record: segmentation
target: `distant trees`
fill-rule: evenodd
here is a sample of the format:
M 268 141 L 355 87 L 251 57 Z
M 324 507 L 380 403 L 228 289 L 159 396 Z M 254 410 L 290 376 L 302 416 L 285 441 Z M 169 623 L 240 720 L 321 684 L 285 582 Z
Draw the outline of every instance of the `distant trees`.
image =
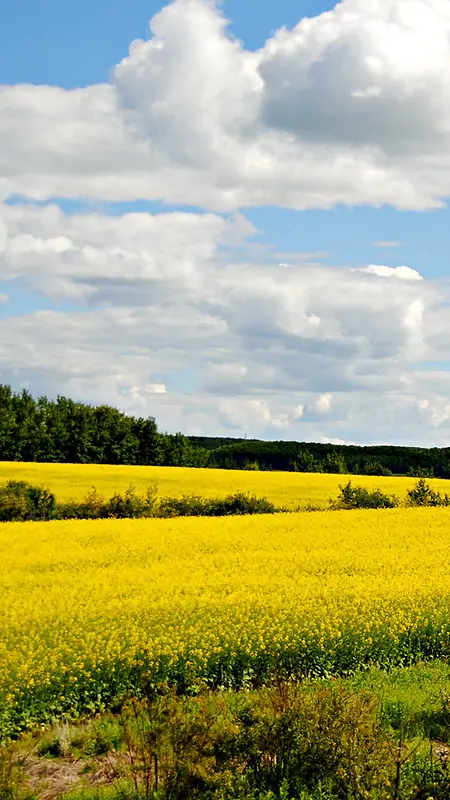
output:
M 368 446 L 346 445 L 313 442 L 303 443 L 286 441 L 270 442 L 240 439 L 236 440 L 200 437 L 189 437 L 194 445 L 199 444 L 210 453 L 209 465 L 227 469 L 247 469 L 249 464 L 257 463 L 260 470 L 272 470 L 306 472 L 325 472 L 341 474 L 354 474 L 378 476 L 403 475 L 445 478 L 450 478 L 450 448 L 421 448 L 384 445 Z
M 377 446 L 336 445 L 325 443 L 277 441 L 271 442 L 242 439 L 189 437 L 180 433 L 170 434 L 159 432 L 154 418 L 133 417 L 107 405 L 92 406 L 60 396 L 54 401 L 44 397 L 34 399 L 28 391 L 14 392 L 10 386 L 0 385 L 0 460 L 75 463 L 154 465 L 290 471 L 359 474 L 378 476 L 399 475 L 450 478 L 450 449 Z
M 316 460 L 310 451 L 306 449 L 300 450 L 296 459 L 291 462 L 290 466 L 293 471 L 304 472 L 321 472 L 321 463 Z

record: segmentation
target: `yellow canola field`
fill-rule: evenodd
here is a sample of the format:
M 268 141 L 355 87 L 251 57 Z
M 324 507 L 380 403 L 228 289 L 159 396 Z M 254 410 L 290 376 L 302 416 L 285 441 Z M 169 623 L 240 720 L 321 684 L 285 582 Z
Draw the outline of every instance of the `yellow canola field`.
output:
M 121 693 L 169 678 L 184 687 L 198 676 L 215 685 L 238 683 L 247 678 L 265 680 L 273 669 L 316 674 L 344 672 L 375 662 L 385 665 L 450 653 L 450 508 L 308 513 L 234 518 L 203 518 L 15 523 L 0 525 L 0 737 L 53 715 L 103 708 Z
M 205 496 L 223 496 L 238 491 L 248 492 L 266 497 L 278 505 L 293 509 L 310 504 L 316 506 L 327 507 L 329 498 L 338 496 L 339 484 L 345 483 L 350 478 L 354 484 L 380 489 L 403 498 L 407 490 L 414 485 L 416 479 L 391 477 L 373 477 L 283 472 L 260 472 L 170 467 L 157 467 L 51 464 L 11 462 L 0 462 L 0 483 L 10 479 L 23 480 L 42 485 L 54 492 L 58 500 L 82 499 L 94 486 L 107 497 L 118 491 L 123 491 L 132 483 L 143 493 L 150 483 L 158 486 L 160 496 L 180 496 L 184 494 L 195 494 Z M 434 488 L 444 494 L 449 491 L 449 481 L 435 479 L 430 482 Z

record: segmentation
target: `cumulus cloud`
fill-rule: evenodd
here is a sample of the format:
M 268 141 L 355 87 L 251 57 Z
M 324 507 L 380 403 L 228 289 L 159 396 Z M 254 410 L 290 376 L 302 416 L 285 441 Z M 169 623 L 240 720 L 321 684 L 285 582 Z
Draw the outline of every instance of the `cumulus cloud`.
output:
M 327 394 L 320 396 L 317 400 L 314 407 L 318 413 L 326 413 L 330 411 L 332 406 L 333 397 L 331 393 L 327 393 Z
M 112 69 L 110 83 L 68 91 L 54 86 L 0 86 L 0 199 L 26 197 L 24 205 L 0 205 L 0 304 L 24 290 L 29 298 L 45 296 L 45 309 L 0 319 L 0 379 L 39 393 L 62 393 L 93 402 L 111 402 L 131 412 L 155 414 L 161 427 L 195 433 L 226 433 L 315 440 L 450 443 L 449 288 L 445 281 L 429 281 L 412 267 L 370 264 L 358 269 L 323 265 L 330 253 L 280 252 L 267 259 L 263 247 L 251 249 L 248 240 L 256 232 L 239 209 L 254 205 L 328 208 L 336 204 L 391 204 L 404 210 L 438 207 L 450 193 L 450 9 L 447 0 L 344 0 L 332 10 L 275 33 L 258 52 L 249 52 L 229 34 L 225 17 L 214 0 L 173 0 L 151 20 L 149 39 L 132 43 L 127 57 Z M 206 209 L 208 213 L 65 214 L 57 205 L 33 204 L 54 197 L 75 198 L 101 208 L 101 201 L 148 199 Z M 400 242 L 378 241 L 376 247 L 395 247 Z
M 450 127 L 450 95 L 445 74 L 449 66 L 450 8 L 446 0 L 371 0 L 344 0 L 331 11 L 312 19 L 304 19 L 292 30 L 281 29 L 266 45 L 260 68 L 265 84 L 263 116 L 269 125 L 290 132 L 302 139 L 322 140 L 329 143 L 380 149 L 388 156 L 425 154 L 448 147 Z
M 228 219 L 212 214 L 191 214 L 177 212 L 155 215 L 143 213 L 129 213 L 118 217 L 96 214 L 66 215 L 57 205 L 39 206 L 0 205 L 0 225 L 3 229 L 3 243 L 0 255 L 2 280 L 24 280 L 32 287 L 42 289 L 52 297 L 97 301 L 115 296 L 121 301 L 128 295 L 135 303 L 156 301 L 161 294 L 175 295 L 180 287 L 196 290 L 199 266 L 209 262 L 221 245 L 237 242 L 253 232 L 251 224 L 240 215 Z
M 299 22 L 292 30 L 281 29 L 258 52 L 249 52 L 229 34 L 221 10 L 210 0 L 173 0 L 152 19 L 149 40 L 133 42 L 128 55 L 113 71 L 111 83 L 68 91 L 52 86 L 0 86 L 0 198 L 21 194 L 37 199 L 59 196 L 120 200 L 148 198 L 226 211 L 250 205 L 275 204 L 296 208 L 329 207 L 337 203 L 389 203 L 403 209 L 435 208 L 450 191 L 450 87 L 446 78 L 450 64 L 450 14 L 447 0 L 344 0 L 331 11 Z
M 422 275 L 417 271 L 407 266 L 402 266 L 392 267 L 384 265 L 370 265 L 360 269 L 364 272 L 381 277 L 392 278 L 397 278 L 405 280 L 423 280 Z
M 305 439 L 338 438 L 348 441 L 397 440 L 437 440 L 447 425 L 445 396 L 450 396 L 450 371 L 423 369 L 424 364 L 446 359 L 450 345 L 448 329 L 449 290 L 445 283 L 379 277 L 361 270 L 300 263 L 288 271 L 266 262 L 226 261 L 227 243 L 239 240 L 245 254 L 245 237 L 254 231 L 244 218 L 195 213 L 133 214 L 113 219 L 103 214 L 65 214 L 55 206 L 0 206 L 4 237 L 0 273 L 7 287 L 45 294 L 49 308 L 0 320 L 0 381 L 26 386 L 36 393 L 65 394 L 93 402 L 109 402 L 134 413 L 154 414 L 163 428 L 194 433 L 247 433 L 252 436 Z M 419 404 L 425 397 L 430 405 L 422 408 Z

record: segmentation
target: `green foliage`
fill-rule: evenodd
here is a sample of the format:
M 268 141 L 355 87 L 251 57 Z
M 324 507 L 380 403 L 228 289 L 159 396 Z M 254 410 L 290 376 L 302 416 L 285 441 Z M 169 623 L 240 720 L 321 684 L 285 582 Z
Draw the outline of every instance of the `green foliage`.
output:
M 384 445 L 365 446 L 351 445 L 337 445 L 313 442 L 303 443 L 284 441 L 268 442 L 253 440 L 199 437 L 191 436 L 190 440 L 194 446 L 208 450 L 210 454 L 209 466 L 230 469 L 242 469 L 248 462 L 258 461 L 261 470 L 285 470 L 305 472 L 313 472 L 333 469 L 339 473 L 341 467 L 331 464 L 328 456 L 336 458 L 336 465 L 343 458 L 348 474 L 406 475 L 445 478 L 450 478 L 450 448 L 421 448 Z
M 133 485 L 129 486 L 123 494 L 116 493 L 107 500 L 93 487 L 82 502 L 72 501 L 67 503 L 57 504 L 54 495 L 41 487 L 33 486 L 25 482 L 9 481 L 5 486 L 0 486 L 0 522 L 60 519 L 116 519 L 156 517 L 165 518 L 185 516 L 218 516 L 264 514 L 271 514 L 283 511 L 266 498 L 240 492 L 221 498 L 208 498 L 199 496 L 165 497 L 158 499 L 158 491 L 156 485 L 150 485 L 144 495 L 139 495 Z
M 141 498 L 136 492 L 134 486 L 130 485 L 123 495 L 119 493 L 115 493 L 105 505 L 106 516 L 113 518 L 135 518 L 152 516 L 155 508 L 157 490 L 155 486 L 149 487 L 145 495 Z
M 302 472 L 319 472 L 382 475 L 406 475 L 429 478 L 450 478 L 450 448 L 433 449 L 387 446 L 332 445 L 327 443 L 269 442 L 248 439 L 213 438 L 161 433 L 152 417 L 146 419 L 129 416 L 112 407 L 104 405 L 94 407 L 60 396 L 54 402 L 43 396 L 36 400 L 25 390 L 17 394 L 8 386 L 0 385 L 0 460 L 75 463 L 156 465 L 194 467 L 215 467 L 229 469 L 254 469 L 256 464 L 260 470 L 292 470 Z
M 328 453 L 326 457 L 322 463 L 322 471 L 327 473 L 334 474 L 345 474 L 349 471 L 344 457 L 341 453 L 337 452 L 332 452 Z
M 339 486 L 340 491 L 337 500 L 330 500 L 330 504 L 333 509 L 369 509 L 394 508 L 399 505 L 398 499 L 394 496 L 383 493 L 380 489 L 370 490 L 364 487 L 354 486 L 350 480 L 344 485 Z
M 296 459 L 292 463 L 292 467 L 294 471 L 311 473 L 309 472 L 321 472 L 322 468 L 321 463 L 316 460 L 309 450 L 303 449 L 299 451 Z
M 196 496 L 186 496 L 179 498 L 161 498 L 155 515 L 163 517 L 188 516 L 220 516 L 254 514 L 271 514 L 281 511 L 274 504 L 265 498 L 261 498 L 254 495 L 239 492 L 223 498 L 207 498 Z
M 382 788 L 386 784 L 390 755 L 380 718 L 377 702 L 365 693 L 352 691 L 339 687 L 306 692 L 294 684 L 285 683 L 260 694 L 251 730 L 251 739 L 254 756 L 251 770 L 253 783 L 267 790 L 277 791 L 284 784 L 291 796 L 297 796 L 305 789 L 311 792 L 327 787 L 331 796 L 336 798 L 363 797 L 371 790 Z
M 74 463 L 206 466 L 209 457 L 206 450 L 198 452 L 188 439 L 180 434 L 171 435 L 159 433 L 154 418 L 145 419 L 128 416 L 116 409 L 105 405 L 93 407 L 61 396 L 54 402 L 44 397 L 36 400 L 25 390 L 20 393 L 14 393 L 9 386 L 0 386 L 0 459 L 12 461 L 32 461 Z
M 16 751 L 10 751 L 0 746 L 0 800 L 35 800 L 35 796 L 28 787 L 25 786 L 24 773 L 24 769 L 26 761 L 26 756 Z
M 4 485 L 0 487 L 0 522 L 15 521 L 21 521 L 48 520 L 53 518 L 55 514 L 56 504 L 55 496 L 43 487 L 35 486 L 22 481 L 9 481 Z
M 151 698 L 124 700 L 117 716 L 106 714 L 74 725 L 59 725 L 43 734 L 29 737 L 35 752 L 29 768 L 32 775 L 44 774 L 44 782 L 34 787 L 34 800 L 60 796 L 72 800 L 264 800 L 448 800 L 450 793 L 449 737 L 450 723 L 448 696 L 437 687 L 448 685 L 449 667 L 444 661 L 391 671 L 373 670 L 333 682 L 303 683 L 280 681 L 253 691 L 213 692 L 197 685 L 197 696 L 180 696 L 161 684 Z M 0 751 L 0 800 L 25 800 L 27 769 L 26 738 Z M 73 787 L 70 769 L 66 785 L 61 780 L 66 765 L 80 764 L 80 782 Z M 439 715 L 439 726 L 430 727 L 426 721 Z M 48 779 L 53 774 L 58 777 L 54 793 Z M 39 758 L 53 761 L 39 769 Z
M 54 758 L 58 758 L 64 755 L 64 745 L 61 738 L 57 733 L 43 738 L 39 742 L 36 749 L 37 753 L 40 757 Z
M 185 516 L 218 516 L 279 513 L 285 510 L 276 506 L 266 498 L 239 491 L 224 498 L 210 498 L 199 496 L 165 497 L 159 499 L 156 485 L 150 485 L 144 495 L 139 495 L 131 484 L 123 494 L 117 492 L 107 500 L 93 487 L 83 500 L 57 504 L 54 494 L 43 487 L 31 485 L 23 481 L 10 481 L 0 487 L 0 522 L 49 520 L 54 519 L 116 519 L 158 517 L 165 518 Z M 345 485 L 340 485 L 338 498 L 329 500 L 330 509 L 387 509 L 396 507 L 401 503 L 396 496 L 387 494 L 378 489 L 371 490 L 360 486 L 354 486 L 349 480 Z M 422 478 L 407 493 L 407 506 L 450 506 L 450 498 L 446 493 L 443 497 Z M 311 511 L 316 510 L 312 505 L 299 510 Z
M 443 496 L 437 491 L 433 490 L 429 483 L 424 478 L 420 478 L 412 489 L 407 491 L 408 503 L 412 506 L 430 506 L 434 507 L 439 506 L 450 506 L 450 498 L 447 493 Z
M 369 461 L 364 464 L 363 470 L 363 474 L 370 476 L 382 476 L 389 477 L 393 475 L 392 470 L 382 464 L 378 461 Z
M 375 700 L 360 692 L 350 692 L 341 688 L 306 691 L 297 685 L 285 683 L 237 699 L 231 704 L 225 696 L 202 693 L 196 698 L 179 699 L 171 694 L 157 698 L 152 702 L 131 702 L 122 715 L 123 735 L 130 758 L 130 767 L 125 776 L 133 785 L 137 796 L 148 798 L 159 792 L 162 799 L 179 800 L 183 798 L 215 798 L 219 800 L 285 798 L 363 798 L 387 785 L 391 756 Z
M 87 731 L 82 743 L 82 750 L 86 755 L 96 757 L 103 756 L 112 751 L 119 750 L 121 746 L 121 734 L 120 725 L 112 719 L 106 717 L 96 720 L 87 727 Z M 72 739 L 72 748 L 76 743 Z

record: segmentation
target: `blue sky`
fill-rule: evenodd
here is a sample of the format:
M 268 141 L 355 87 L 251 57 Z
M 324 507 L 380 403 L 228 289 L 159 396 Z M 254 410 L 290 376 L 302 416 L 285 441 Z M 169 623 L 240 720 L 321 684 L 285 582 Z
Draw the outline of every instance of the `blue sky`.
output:
M 365 343 L 354 364 L 343 365 L 349 374 L 346 399 L 355 388 L 352 413 L 357 417 L 368 396 L 360 397 L 392 370 L 392 386 L 382 389 L 395 399 L 392 421 L 405 401 L 411 411 L 422 442 L 427 440 L 427 424 L 434 430 L 446 424 L 446 382 L 436 387 L 448 366 L 446 353 L 434 351 L 438 335 L 436 330 L 410 334 L 417 348 L 417 360 L 392 339 L 390 353 L 385 340 L 398 312 L 408 332 L 435 314 L 437 297 L 443 301 L 435 316 L 445 331 L 449 276 L 450 213 L 445 198 L 450 194 L 447 172 L 447 151 L 441 132 L 446 130 L 446 101 L 437 83 L 440 71 L 428 66 L 439 51 L 435 36 L 435 48 L 422 32 L 424 18 L 445 32 L 442 22 L 434 19 L 431 0 L 418 0 L 424 16 L 418 22 L 413 46 L 424 60 L 422 79 L 430 81 L 428 95 L 436 91 L 439 103 L 421 108 L 424 97 L 411 91 L 396 103 L 396 94 L 415 79 L 414 61 L 409 65 L 401 55 L 402 38 L 392 53 L 388 49 L 390 36 L 403 36 L 403 19 L 411 36 L 412 0 L 399 0 L 392 8 L 399 11 L 386 20 L 383 11 L 390 0 L 377 0 L 369 10 L 361 0 L 344 0 L 360 27 L 350 32 L 333 2 L 282 0 L 225 0 L 219 7 L 228 20 L 230 33 L 240 39 L 239 60 L 263 47 L 260 70 L 268 94 L 261 107 L 258 135 L 270 133 L 255 157 L 261 166 L 273 146 L 276 152 L 269 177 L 267 163 L 253 183 L 251 172 L 241 179 L 220 164 L 220 151 L 189 177 L 184 189 L 185 154 L 189 164 L 198 162 L 197 141 L 217 124 L 218 140 L 225 135 L 223 110 L 209 120 L 209 104 L 192 96 L 193 117 L 184 121 L 175 83 L 163 85 L 165 76 L 178 75 L 181 84 L 198 49 L 215 46 L 218 59 L 224 57 L 223 40 L 214 27 L 217 14 L 209 0 L 174 0 L 172 17 L 167 3 L 138 0 L 81 0 L 64 4 L 56 0 L 0 2 L 0 83 L 10 88 L 0 147 L 4 149 L 4 176 L 0 162 L 0 199 L 3 200 L 3 221 L 0 219 L 0 249 L 3 223 L 12 251 L 0 267 L 0 318 L 31 326 L 32 315 L 38 311 L 40 329 L 53 323 L 44 315 L 54 311 L 70 325 L 89 324 L 124 297 L 135 315 L 142 302 L 125 265 L 144 259 L 136 269 L 137 276 L 163 256 L 176 265 L 184 261 L 183 246 L 174 234 L 174 252 L 168 254 L 163 216 L 170 212 L 183 242 L 185 223 L 175 213 L 186 212 L 193 229 L 198 225 L 209 231 L 187 271 L 214 269 L 229 260 L 245 281 L 259 259 L 261 287 L 280 262 L 305 272 L 279 273 L 281 283 L 289 280 L 284 315 L 294 314 L 288 336 L 300 336 L 299 360 L 303 349 L 310 354 L 309 331 L 305 341 L 294 311 L 288 311 L 290 294 L 310 301 L 322 279 L 326 315 L 332 304 L 327 292 L 339 299 L 347 292 L 342 281 L 357 280 L 368 269 L 380 277 L 373 286 L 374 307 L 353 308 L 327 323 L 317 309 L 304 310 L 305 319 L 320 319 L 324 326 L 318 341 L 327 341 L 348 326 L 353 344 L 342 344 L 342 352 L 353 352 L 354 342 Z M 280 346 L 276 272 L 269 311 L 261 294 L 250 333 L 246 322 L 232 320 L 231 311 L 223 312 L 222 325 L 234 325 L 243 350 L 228 353 L 225 346 L 212 352 L 178 354 L 172 367 L 165 364 L 168 340 L 150 354 L 144 377 L 125 365 L 119 379 L 110 367 L 104 394 L 91 376 L 78 381 L 79 367 L 60 375 L 56 366 L 49 371 L 48 393 L 67 389 L 89 399 L 107 400 L 109 391 L 122 402 L 128 391 L 132 403 L 162 404 L 161 413 L 181 425 L 214 434 L 230 427 L 238 433 L 257 401 L 260 420 L 254 433 L 272 437 L 299 436 L 294 420 L 305 419 L 304 438 L 391 440 L 398 434 L 382 421 L 379 433 L 363 434 L 358 420 L 353 431 L 344 411 L 318 425 L 313 403 L 325 409 L 312 379 L 309 383 L 293 365 L 297 362 L 292 338 L 277 363 L 260 364 L 261 332 L 269 317 L 273 338 L 263 339 L 266 353 Z M 119 101 L 120 122 L 102 122 L 107 138 L 114 127 L 129 126 L 126 135 L 139 136 L 139 147 L 162 153 L 160 162 L 169 173 L 160 173 L 153 164 L 148 177 L 148 193 L 138 180 L 132 145 L 112 137 L 104 152 L 115 153 L 109 168 L 103 165 L 94 125 L 108 98 L 97 85 L 111 82 Z M 146 51 L 144 75 L 134 55 L 123 69 L 115 67 L 127 56 L 131 40 L 149 40 L 149 22 L 161 10 L 161 26 L 156 35 L 163 44 L 185 27 L 194 49 L 180 52 L 180 64 L 176 64 L 176 49 L 158 66 L 154 49 Z M 292 30 L 303 17 L 317 18 L 324 11 L 332 11 L 329 24 L 318 22 L 323 32 L 332 28 L 342 61 L 334 61 L 337 45 L 324 50 L 318 62 L 322 71 L 306 64 L 304 52 L 311 52 L 324 37 L 316 39 L 312 28 L 304 28 L 306 46 L 292 36 L 271 49 L 266 43 L 283 25 Z M 126 220 L 130 212 L 141 212 L 162 238 L 156 252 L 133 250 L 133 240 L 118 240 L 111 250 L 106 219 L 115 218 L 126 239 Z M 215 98 L 242 91 L 232 84 L 243 60 L 229 68 L 230 86 L 226 86 L 217 60 L 217 81 L 210 89 L 207 65 L 193 63 L 193 75 Z M 186 298 L 177 300 L 190 315 L 216 314 L 217 302 L 208 297 L 191 306 Z M 252 148 L 245 152 L 248 133 L 236 134 L 237 172 L 259 145 L 256 133 Z M 5 368 L 2 378 L 34 388 L 26 367 Z M 196 408 L 184 409 L 182 400 L 167 399 L 173 386 L 180 394 L 204 391 L 206 400 L 195 397 Z M 417 363 L 422 371 L 437 373 L 434 399 L 424 397 Z M 353 129 L 345 119 L 355 111 L 353 96 L 366 97 L 367 119 L 356 117 Z M 336 381 L 330 364 L 329 393 L 337 410 L 342 380 Z M 159 298 L 162 310 L 171 308 L 174 295 L 151 289 L 152 304 Z M 218 392 L 225 410 L 214 420 L 205 408 Z M 124 258 L 124 275 L 102 273 L 110 259 Z M 372 64 L 384 61 L 390 65 L 380 89 Z M 87 93 L 77 110 L 67 90 L 84 89 Z M 357 330 L 372 314 L 381 316 L 374 331 Z M 368 86 L 352 93 L 352 73 L 362 75 Z M 362 297 L 372 284 L 354 286 L 347 299 Z M 165 381 L 167 392 L 155 388 L 157 397 L 148 399 L 142 386 L 159 386 Z M 125 362 L 119 338 L 107 355 Z M 83 345 L 76 332 L 68 350 L 83 354 Z M 370 39 L 378 24 L 387 26 L 386 38 Z M 168 91 L 169 118 L 157 118 Z M 57 220 L 45 207 L 58 206 L 66 215 Z M 383 318 L 383 303 L 395 309 L 393 319 Z M 266 390 L 258 377 L 241 379 L 239 375 L 268 376 Z M 275 376 L 284 363 L 279 393 Z M 135 365 L 136 342 L 127 353 Z M 389 283 L 384 302 L 377 295 Z M 316 367 L 330 356 L 319 353 Z M 422 276 L 423 296 L 416 294 Z M 252 98 L 243 100 L 242 115 Z M 315 94 L 304 88 L 315 82 Z M 32 132 L 21 144 L 24 129 Z M 32 84 L 32 93 L 20 84 Z
M 108 80 L 112 67 L 127 54 L 130 40 L 148 37 L 148 22 L 165 3 L 152 0 L 133 0 L 132 4 L 121 0 L 82 0 L 67 2 L 56 0 L 16 0 L 0 0 L 0 13 L 2 24 L 0 28 L 0 76 L 3 83 L 49 83 L 71 88 Z M 248 49 L 260 48 L 273 31 L 284 25 L 292 26 L 303 16 L 314 16 L 331 8 L 335 4 L 306 0 L 279 0 L 275 3 L 270 0 L 228 0 L 222 5 L 234 34 L 244 41 Z

